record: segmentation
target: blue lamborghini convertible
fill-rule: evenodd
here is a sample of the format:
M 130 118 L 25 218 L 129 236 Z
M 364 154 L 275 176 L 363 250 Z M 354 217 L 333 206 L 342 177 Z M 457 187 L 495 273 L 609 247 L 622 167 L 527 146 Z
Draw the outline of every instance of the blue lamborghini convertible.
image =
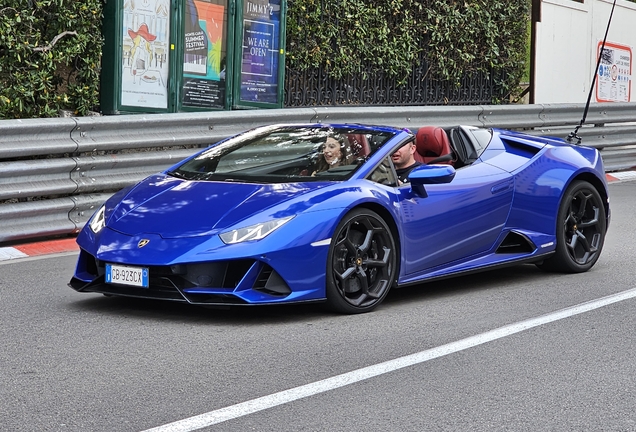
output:
M 76 239 L 81 249 L 75 272 L 69 284 L 76 291 L 177 301 L 200 305 L 248 305 L 324 301 L 335 311 L 350 313 L 369 312 L 381 303 L 391 288 L 521 263 L 533 263 L 545 270 L 574 273 L 588 271 L 599 259 L 610 217 L 608 190 L 601 157 L 596 149 L 571 145 L 560 139 L 536 137 L 509 131 L 461 126 L 451 128 L 423 127 L 414 130 L 341 124 L 261 126 L 213 145 L 170 168 L 116 193 L 95 213 Z M 395 155 L 408 144 L 416 162 L 409 173 L 396 169 Z

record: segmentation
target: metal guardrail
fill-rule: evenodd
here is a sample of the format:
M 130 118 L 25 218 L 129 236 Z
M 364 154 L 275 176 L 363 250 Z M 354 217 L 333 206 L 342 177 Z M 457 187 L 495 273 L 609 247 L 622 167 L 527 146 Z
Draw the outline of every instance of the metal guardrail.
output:
M 323 107 L 294 109 L 139 115 L 48 119 L 0 120 L 0 244 L 77 233 L 100 204 L 115 191 L 169 166 L 191 154 L 199 148 L 253 127 L 275 123 L 351 123 L 378 124 L 415 129 L 425 125 L 453 126 L 460 124 L 521 130 L 536 135 L 566 137 L 580 121 L 584 108 L 583 104 L 541 105 L 385 107 Z M 579 132 L 584 144 L 601 150 L 607 171 L 617 171 L 636 166 L 636 103 L 608 103 L 591 105 L 586 124 Z

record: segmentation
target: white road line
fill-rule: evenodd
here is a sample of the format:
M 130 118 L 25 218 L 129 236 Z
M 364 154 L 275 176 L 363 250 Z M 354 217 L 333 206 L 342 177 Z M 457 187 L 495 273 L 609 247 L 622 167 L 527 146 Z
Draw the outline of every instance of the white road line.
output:
M 349 372 L 329 378 L 234 405 L 209 412 L 150 429 L 143 432 L 189 432 L 297 400 L 352 384 L 367 379 L 454 353 L 549 323 L 597 309 L 615 303 L 636 297 L 636 288 L 615 294 L 567 308 L 548 314 L 509 325 L 431 349 Z

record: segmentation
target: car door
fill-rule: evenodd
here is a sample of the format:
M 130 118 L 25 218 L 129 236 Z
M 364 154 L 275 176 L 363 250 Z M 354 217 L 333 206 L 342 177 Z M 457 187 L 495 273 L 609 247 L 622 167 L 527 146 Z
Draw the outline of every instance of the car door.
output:
M 507 172 L 486 163 L 477 163 L 457 170 L 454 178 L 450 183 L 426 185 L 427 198 L 417 195 L 408 184 L 398 187 L 398 196 L 402 226 L 403 275 L 414 275 L 464 260 L 490 251 L 499 237 L 508 217 L 513 196 L 513 177 Z

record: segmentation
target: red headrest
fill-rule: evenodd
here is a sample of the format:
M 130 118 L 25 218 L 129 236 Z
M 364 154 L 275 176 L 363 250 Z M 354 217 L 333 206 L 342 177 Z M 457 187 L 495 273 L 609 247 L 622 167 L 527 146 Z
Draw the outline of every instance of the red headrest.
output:
M 418 129 L 416 136 L 416 152 L 414 156 L 416 160 L 425 163 L 427 163 L 437 158 L 452 153 L 448 136 L 444 130 L 440 127 L 430 126 L 426 126 Z

